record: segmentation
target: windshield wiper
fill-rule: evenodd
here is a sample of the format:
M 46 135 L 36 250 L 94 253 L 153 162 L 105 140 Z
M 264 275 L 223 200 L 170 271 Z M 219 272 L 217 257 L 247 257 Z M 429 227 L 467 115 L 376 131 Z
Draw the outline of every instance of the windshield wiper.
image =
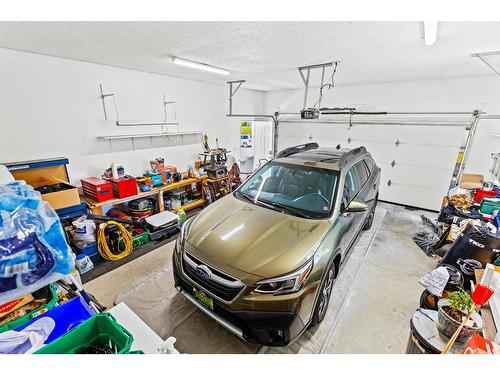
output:
M 284 210 L 292 213 L 298 216 L 310 219 L 311 217 L 300 210 L 277 202 L 269 201 L 264 202 L 275 207 L 278 207 Z
M 260 206 L 266 207 L 273 210 L 275 210 L 280 206 L 277 206 L 264 202 L 253 197 L 247 194 L 240 191 L 237 191 L 238 194 L 242 196 L 250 202 Z
M 238 191 L 234 192 L 241 196 L 245 198 L 247 200 L 253 203 L 254 201 L 254 199 L 249 195 L 240 191 Z
M 295 208 L 284 205 L 277 202 L 267 201 L 263 201 L 255 198 L 247 194 L 240 191 L 236 192 L 242 196 L 250 202 L 261 206 L 269 208 L 273 210 L 279 209 L 290 212 L 298 216 L 310 219 L 311 217 L 300 210 Z

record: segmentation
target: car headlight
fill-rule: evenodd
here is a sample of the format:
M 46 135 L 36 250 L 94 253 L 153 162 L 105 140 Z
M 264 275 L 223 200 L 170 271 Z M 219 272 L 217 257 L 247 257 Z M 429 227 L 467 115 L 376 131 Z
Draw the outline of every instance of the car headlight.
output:
M 192 222 L 192 218 L 187 220 L 182 224 L 180 231 L 180 233 L 177 239 L 177 244 L 176 249 L 178 253 L 179 253 L 184 250 L 186 239 L 189 232 Z
M 313 260 L 312 258 L 297 270 L 289 274 L 274 278 L 263 280 L 255 284 L 257 285 L 254 291 L 260 293 L 279 295 L 293 293 L 300 289 L 311 272 L 313 267 Z

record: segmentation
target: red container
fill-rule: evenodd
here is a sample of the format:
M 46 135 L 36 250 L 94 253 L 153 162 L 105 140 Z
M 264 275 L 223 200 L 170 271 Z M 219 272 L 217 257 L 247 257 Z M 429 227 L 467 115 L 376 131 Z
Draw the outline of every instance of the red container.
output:
M 92 177 L 81 180 L 83 192 L 84 196 L 96 202 L 101 202 L 113 199 L 113 191 L 112 186 L 110 182 L 96 177 Z
M 113 193 L 116 198 L 124 198 L 136 195 L 138 194 L 137 183 L 135 178 L 131 176 L 125 176 L 118 179 L 108 179 L 112 186 Z
M 476 189 L 476 191 L 474 195 L 474 199 L 477 203 L 481 204 L 484 197 L 495 197 L 498 192 L 497 190 L 492 190 Z
M 472 294 L 472 299 L 476 305 L 481 306 L 487 303 L 490 298 L 494 293 L 494 291 L 490 288 L 484 285 L 480 284 L 477 284 L 474 291 Z

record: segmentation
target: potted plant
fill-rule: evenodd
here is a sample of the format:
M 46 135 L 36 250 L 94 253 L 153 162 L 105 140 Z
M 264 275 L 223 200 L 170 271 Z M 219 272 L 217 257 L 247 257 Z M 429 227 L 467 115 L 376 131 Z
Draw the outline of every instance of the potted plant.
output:
M 470 295 L 464 289 L 460 288 L 458 290 L 453 292 L 448 295 L 448 298 L 439 300 L 438 305 L 438 325 L 437 325 L 439 332 L 448 338 L 451 338 L 462 322 L 473 308 L 473 301 Z M 477 312 L 473 312 L 455 341 L 462 342 L 466 342 L 473 335 L 482 329 L 482 319 Z

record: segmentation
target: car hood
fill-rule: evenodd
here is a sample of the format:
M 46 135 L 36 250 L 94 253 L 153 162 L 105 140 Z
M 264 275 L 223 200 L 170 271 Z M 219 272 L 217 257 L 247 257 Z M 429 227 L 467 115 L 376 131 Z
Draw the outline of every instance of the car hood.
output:
M 290 272 L 294 270 L 304 263 L 315 249 L 315 245 L 319 242 L 330 226 L 328 220 L 312 220 L 293 216 L 276 211 L 241 200 L 230 194 L 205 209 L 194 219 L 187 237 L 187 242 L 200 252 L 232 268 L 263 277 L 271 277 Z

